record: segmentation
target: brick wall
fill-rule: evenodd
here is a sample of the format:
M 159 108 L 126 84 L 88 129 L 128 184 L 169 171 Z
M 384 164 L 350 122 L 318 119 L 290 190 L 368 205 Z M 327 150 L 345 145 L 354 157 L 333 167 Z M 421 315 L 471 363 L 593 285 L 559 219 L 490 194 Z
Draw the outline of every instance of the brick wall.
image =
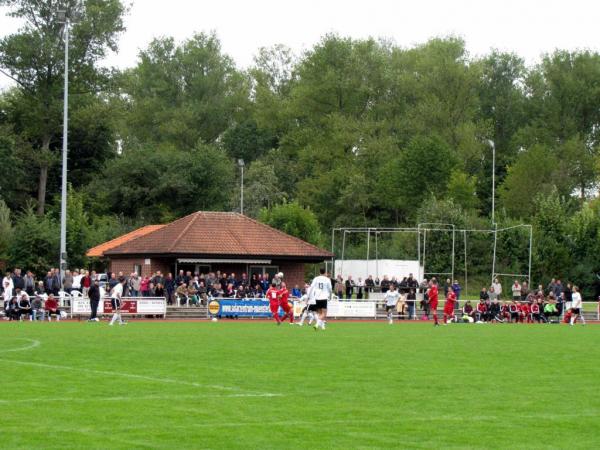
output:
M 115 273 L 123 272 L 126 275 L 131 274 L 134 270 L 135 265 L 140 265 L 142 270 L 141 276 L 151 276 L 157 271 L 161 271 L 165 276 L 169 271 L 169 264 L 164 260 L 153 258 L 117 258 L 109 261 L 108 270 Z M 148 260 L 150 264 L 147 264 Z
M 280 271 L 284 273 L 284 280 L 290 290 L 296 285 L 298 285 L 302 289 L 304 282 L 304 263 L 288 262 L 274 262 L 274 264 L 279 266 Z

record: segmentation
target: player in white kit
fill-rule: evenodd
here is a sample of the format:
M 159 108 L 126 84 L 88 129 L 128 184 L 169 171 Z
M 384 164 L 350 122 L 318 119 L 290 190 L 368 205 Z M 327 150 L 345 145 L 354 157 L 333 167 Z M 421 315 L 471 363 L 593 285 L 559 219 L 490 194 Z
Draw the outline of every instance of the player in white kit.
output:
M 332 294 L 332 289 L 331 280 L 326 276 L 326 272 L 324 268 L 320 268 L 320 275 L 314 278 L 309 289 L 309 305 L 314 305 L 314 309 L 316 309 L 317 319 L 314 329 L 318 330 L 320 327 L 323 331 L 325 329 L 327 309 L 327 303 Z
M 386 305 L 386 309 L 389 325 L 393 324 L 393 313 L 396 309 L 397 304 L 400 297 L 400 294 L 397 289 L 395 284 L 391 284 L 390 289 L 385 293 L 384 298 Z
M 573 326 L 577 319 L 580 318 L 583 325 L 585 325 L 585 320 L 583 316 L 582 307 L 582 297 L 577 286 L 573 286 L 572 300 L 571 313 L 570 325 Z

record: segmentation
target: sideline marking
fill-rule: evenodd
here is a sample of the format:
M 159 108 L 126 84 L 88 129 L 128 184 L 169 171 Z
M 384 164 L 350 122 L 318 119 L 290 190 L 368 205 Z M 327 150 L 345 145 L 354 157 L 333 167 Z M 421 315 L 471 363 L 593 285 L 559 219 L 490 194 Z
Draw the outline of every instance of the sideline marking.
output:
M 8 363 L 59 370 L 76 371 L 87 373 L 136 379 L 154 382 L 188 386 L 199 388 L 217 389 L 227 391 L 242 391 L 237 395 L 260 396 L 267 396 L 271 397 L 282 396 L 282 394 L 263 392 L 244 391 L 240 388 L 217 385 L 210 385 L 167 378 L 160 378 L 141 375 L 118 372 L 83 368 L 59 365 L 25 361 L 20 361 L 8 359 L 0 359 L 0 362 L 4 362 Z
M 30 342 L 30 344 L 26 346 L 10 349 L 4 349 L 0 350 L 0 353 L 4 353 L 22 351 L 29 350 L 37 347 L 41 345 L 41 342 L 37 340 L 25 338 L 10 338 L 7 340 L 14 339 L 19 340 L 26 341 Z

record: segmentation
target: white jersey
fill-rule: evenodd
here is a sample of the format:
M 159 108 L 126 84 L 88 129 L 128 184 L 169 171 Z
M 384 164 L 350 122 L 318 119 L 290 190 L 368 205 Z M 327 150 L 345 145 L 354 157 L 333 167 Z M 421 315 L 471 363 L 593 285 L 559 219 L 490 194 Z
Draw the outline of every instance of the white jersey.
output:
M 392 291 L 392 290 L 386 292 L 384 296 L 384 300 L 386 301 L 386 306 L 396 306 L 397 303 L 400 296 L 400 293 L 396 290 Z
M 572 308 L 574 308 L 581 309 L 582 305 L 582 298 L 580 293 L 578 292 L 573 292 L 572 295 Z
M 332 293 L 332 288 L 331 281 L 327 276 L 321 275 L 314 278 L 311 284 L 309 291 L 309 304 L 314 304 L 318 300 L 330 300 Z
M 113 288 L 111 292 L 111 298 L 115 299 L 119 299 L 122 297 L 123 291 L 123 287 L 122 283 L 117 283 Z

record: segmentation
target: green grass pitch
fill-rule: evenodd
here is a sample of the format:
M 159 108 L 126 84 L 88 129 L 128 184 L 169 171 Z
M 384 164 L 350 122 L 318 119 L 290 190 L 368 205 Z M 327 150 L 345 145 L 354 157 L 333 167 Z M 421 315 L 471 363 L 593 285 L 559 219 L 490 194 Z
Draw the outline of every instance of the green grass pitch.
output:
M 219 322 L 185 323 L 133 322 L 123 327 L 110 327 L 105 323 L 1 323 L 0 369 L 4 386 L 0 395 L 0 440 L 2 448 L 161 448 L 168 449 L 199 448 L 501 448 L 597 448 L 600 442 L 600 326 L 570 327 L 563 325 L 453 325 L 435 328 L 429 323 L 355 323 L 331 322 L 326 331 L 262 322 Z

